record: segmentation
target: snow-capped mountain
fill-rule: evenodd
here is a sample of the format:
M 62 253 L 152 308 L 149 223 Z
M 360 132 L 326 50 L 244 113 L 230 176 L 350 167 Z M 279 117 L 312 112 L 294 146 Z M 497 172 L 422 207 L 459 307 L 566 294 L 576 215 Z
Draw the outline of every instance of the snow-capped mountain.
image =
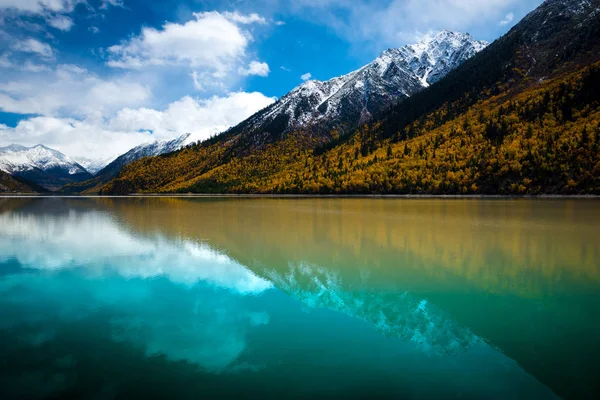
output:
M 124 154 L 118 157 L 111 163 L 108 165 L 117 164 L 123 166 L 144 157 L 161 155 L 178 150 L 190 143 L 191 134 L 188 133 L 172 140 L 158 141 L 143 144 L 135 147 Z
M 310 80 L 297 87 L 273 104 L 232 129 L 233 132 L 260 132 L 277 135 L 285 131 L 314 124 L 339 125 L 346 123 L 352 125 L 387 107 L 395 101 L 408 97 L 443 78 L 450 71 L 487 46 L 487 42 L 476 40 L 468 34 L 443 31 L 435 35 L 424 39 L 419 43 L 385 51 L 374 61 L 351 73 L 325 81 Z
M 4 171 L 12 175 L 19 176 L 35 182 L 44 187 L 51 190 L 55 189 L 67 183 L 85 180 L 92 176 L 81 165 L 74 160 L 60 152 L 42 145 L 38 145 L 29 147 L 13 144 L 9 146 L 0 148 L 0 170 Z
M 99 159 L 91 159 L 86 157 L 78 156 L 76 157 L 71 157 L 82 166 L 90 173 L 93 175 L 97 173 L 113 161 L 117 156 L 112 156 L 107 158 Z
M 0 169 L 11 174 L 34 169 L 48 170 L 58 168 L 65 170 L 70 175 L 87 172 L 83 167 L 74 160 L 60 152 L 42 145 L 38 145 L 29 147 L 13 144 L 9 146 L 0 148 Z
M 158 141 L 147 143 L 137 146 L 118 157 L 114 159 L 103 168 L 95 173 L 93 178 L 87 180 L 64 188 L 62 192 L 69 193 L 80 193 L 92 189 L 100 187 L 118 175 L 122 168 L 128 164 L 142 158 L 152 156 L 156 156 L 169 153 L 180 149 L 193 142 L 193 138 L 191 134 L 187 133 L 173 140 Z

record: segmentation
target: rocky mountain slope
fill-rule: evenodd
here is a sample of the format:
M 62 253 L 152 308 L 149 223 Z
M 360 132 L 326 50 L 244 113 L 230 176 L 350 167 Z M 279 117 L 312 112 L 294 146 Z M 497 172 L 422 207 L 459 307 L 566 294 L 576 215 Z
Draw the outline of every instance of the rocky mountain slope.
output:
M 487 46 L 487 42 L 476 40 L 468 34 L 443 31 L 434 36 L 423 39 L 420 43 L 384 51 L 377 59 L 360 69 L 343 76 L 326 81 L 308 81 L 294 89 L 268 108 L 261 111 L 227 132 L 226 136 L 236 136 L 240 134 L 247 139 L 239 142 L 241 153 L 252 147 L 259 147 L 263 144 L 275 141 L 283 133 L 298 129 L 314 129 L 326 134 L 333 127 L 342 130 L 351 128 L 370 119 L 372 114 L 381 112 L 394 102 L 406 98 L 436 82 L 451 70 Z M 81 192 L 99 189 L 98 185 L 103 184 L 114 178 L 125 165 L 144 157 L 160 155 L 179 150 L 192 141 L 188 134 L 168 142 L 157 142 L 139 146 L 119 157 L 95 174 L 94 178 L 88 181 L 63 188 L 63 192 Z M 251 147 L 245 144 L 246 140 L 252 142 Z
M 271 141 L 287 131 L 312 127 L 316 129 L 355 127 L 357 123 L 366 121 L 374 114 L 382 111 L 396 101 L 409 97 L 439 80 L 449 72 L 486 47 L 489 43 L 476 40 L 468 34 L 443 31 L 434 36 L 424 39 L 419 43 L 396 49 L 388 49 L 372 62 L 359 69 L 348 74 L 325 81 L 312 80 L 304 83 L 291 91 L 276 102 L 230 130 L 230 134 L 240 132 L 253 136 L 256 142 Z
M 91 178 L 91 174 L 86 171 L 85 168 L 72 159 L 60 152 L 42 145 L 38 145 L 31 147 L 27 147 L 13 144 L 9 146 L 0 148 L 0 170 L 14 176 L 21 177 L 34 182 L 49 190 L 57 189 L 67 183 L 80 181 Z
M 167 154 L 178 150 L 189 144 L 192 136 L 188 133 L 169 141 L 158 141 L 147 143 L 137 146 L 115 159 L 107 165 L 94 174 L 94 177 L 84 181 L 67 185 L 60 190 L 64 193 L 80 193 L 95 188 L 104 184 L 115 178 L 124 166 L 139 159 L 146 157 Z
M 157 192 L 236 193 L 390 193 L 481 194 L 600 193 L 600 91 L 600 0 L 547 0 L 506 34 L 452 71 L 444 78 L 384 111 L 373 122 L 338 137 L 323 138 L 323 130 L 316 134 L 312 127 L 297 129 L 274 140 L 266 141 L 269 131 L 253 130 L 252 123 L 261 119 L 271 108 L 264 110 L 232 130 L 211 140 L 164 157 L 142 159 L 126 167 L 119 176 L 103 189 L 103 193 Z

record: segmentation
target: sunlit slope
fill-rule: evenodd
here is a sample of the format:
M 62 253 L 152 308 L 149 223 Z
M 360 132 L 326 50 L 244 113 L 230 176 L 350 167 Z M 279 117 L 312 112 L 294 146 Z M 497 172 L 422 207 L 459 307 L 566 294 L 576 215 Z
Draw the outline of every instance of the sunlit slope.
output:
M 318 143 L 307 134 L 297 133 L 256 153 L 240 158 L 227 158 L 228 142 L 190 149 L 164 157 L 144 159 L 125 168 L 120 176 L 103 189 L 104 193 L 156 192 L 241 193 L 371 193 L 394 194 L 419 193 L 448 194 L 535 194 L 544 193 L 567 194 L 600 194 L 600 91 L 600 69 L 598 63 L 577 71 L 565 74 L 548 81 L 509 91 L 479 102 L 457 117 L 441 125 L 437 122 L 445 118 L 448 111 L 445 107 L 409 125 L 388 139 L 381 136 L 378 125 L 366 126 L 349 139 L 319 156 L 312 150 Z
M 290 132 L 277 141 L 264 146 L 254 147 L 235 135 L 222 135 L 195 147 L 163 157 L 144 159 L 127 167 L 118 177 L 103 188 L 102 193 L 164 192 L 228 193 L 327 193 L 540 194 L 600 194 L 598 155 L 600 139 L 599 96 L 600 22 L 596 11 L 600 1 L 548 0 L 514 27 L 510 32 L 464 63 L 439 82 L 375 116 L 369 124 L 349 133 L 331 131 L 326 134 L 310 131 Z

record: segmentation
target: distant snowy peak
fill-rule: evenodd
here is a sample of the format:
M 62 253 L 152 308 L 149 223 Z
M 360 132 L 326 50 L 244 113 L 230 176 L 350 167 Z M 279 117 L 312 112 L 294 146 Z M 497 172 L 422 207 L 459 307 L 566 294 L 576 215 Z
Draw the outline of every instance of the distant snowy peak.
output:
M 42 171 L 55 170 L 63 170 L 70 175 L 85 174 L 88 172 L 79 163 L 60 152 L 42 145 L 38 145 L 31 147 L 27 147 L 13 144 L 6 147 L 0 147 L 0 169 L 11 174 L 16 174 L 37 169 Z
M 127 164 L 141 158 L 151 156 L 155 156 L 176 151 L 184 147 L 190 143 L 191 134 L 188 133 L 172 140 L 157 141 L 143 144 L 138 146 L 121 156 L 119 158 Z
M 75 161 L 85 168 L 90 174 L 94 175 L 101 170 L 106 166 L 112 162 L 116 157 L 112 156 L 107 158 L 99 159 L 92 159 L 85 157 L 77 156 L 79 157 L 72 157 Z
M 348 74 L 326 81 L 310 80 L 298 86 L 269 107 L 246 120 L 234 129 L 250 133 L 260 131 L 270 134 L 277 134 L 284 130 L 304 127 L 316 123 L 335 124 L 356 123 L 369 116 L 384 109 L 397 100 L 408 97 L 436 82 L 465 61 L 487 46 L 488 42 L 475 40 L 470 34 L 443 31 L 433 36 L 424 38 L 421 42 L 396 49 L 388 49 L 372 62 L 359 69 Z

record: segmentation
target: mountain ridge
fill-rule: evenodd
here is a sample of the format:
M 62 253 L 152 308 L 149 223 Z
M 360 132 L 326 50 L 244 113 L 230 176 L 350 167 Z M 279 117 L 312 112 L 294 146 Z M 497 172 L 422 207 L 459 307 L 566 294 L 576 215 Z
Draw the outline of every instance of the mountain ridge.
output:
M 32 181 L 49 190 L 57 189 L 67 183 L 88 179 L 91 175 L 87 170 L 71 158 L 56 150 L 40 144 L 34 146 L 28 147 L 16 144 L 12 144 L 5 147 L 0 147 L 0 170 L 1 170 L 11 175 L 16 176 Z
M 63 193 L 80 193 L 92 190 L 108 182 L 118 175 L 118 174 L 124 166 L 141 158 L 166 154 L 180 149 L 190 144 L 192 136 L 189 132 L 174 139 L 144 143 L 133 148 L 114 159 L 94 174 L 90 179 L 80 182 L 69 184 L 59 190 Z
M 102 189 L 101 193 L 236 193 L 411 194 L 600 194 L 600 165 L 595 166 L 600 136 L 597 115 L 598 62 L 600 58 L 600 0 L 547 0 L 503 36 L 452 71 L 445 77 L 377 115 L 371 123 L 341 134 L 334 129 L 316 132 L 311 128 L 296 129 L 287 134 L 269 138 L 268 132 L 242 129 L 264 110 L 237 127 L 215 138 L 167 156 L 142 159 L 124 168 L 121 174 Z
M 380 112 L 394 102 L 412 95 L 434 83 L 450 71 L 486 47 L 488 42 L 475 40 L 472 35 L 444 30 L 434 36 L 426 38 L 416 44 L 383 51 L 375 60 L 352 72 L 324 81 L 312 80 L 305 82 L 293 89 L 277 101 L 226 132 L 230 135 L 242 132 L 247 136 L 256 133 L 269 136 L 271 140 L 280 137 L 283 133 L 297 129 L 308 129 L 312 126 L 317 126 L 321 130 L 325 128 L 351 128 L 369 119 L 372 114 Z

